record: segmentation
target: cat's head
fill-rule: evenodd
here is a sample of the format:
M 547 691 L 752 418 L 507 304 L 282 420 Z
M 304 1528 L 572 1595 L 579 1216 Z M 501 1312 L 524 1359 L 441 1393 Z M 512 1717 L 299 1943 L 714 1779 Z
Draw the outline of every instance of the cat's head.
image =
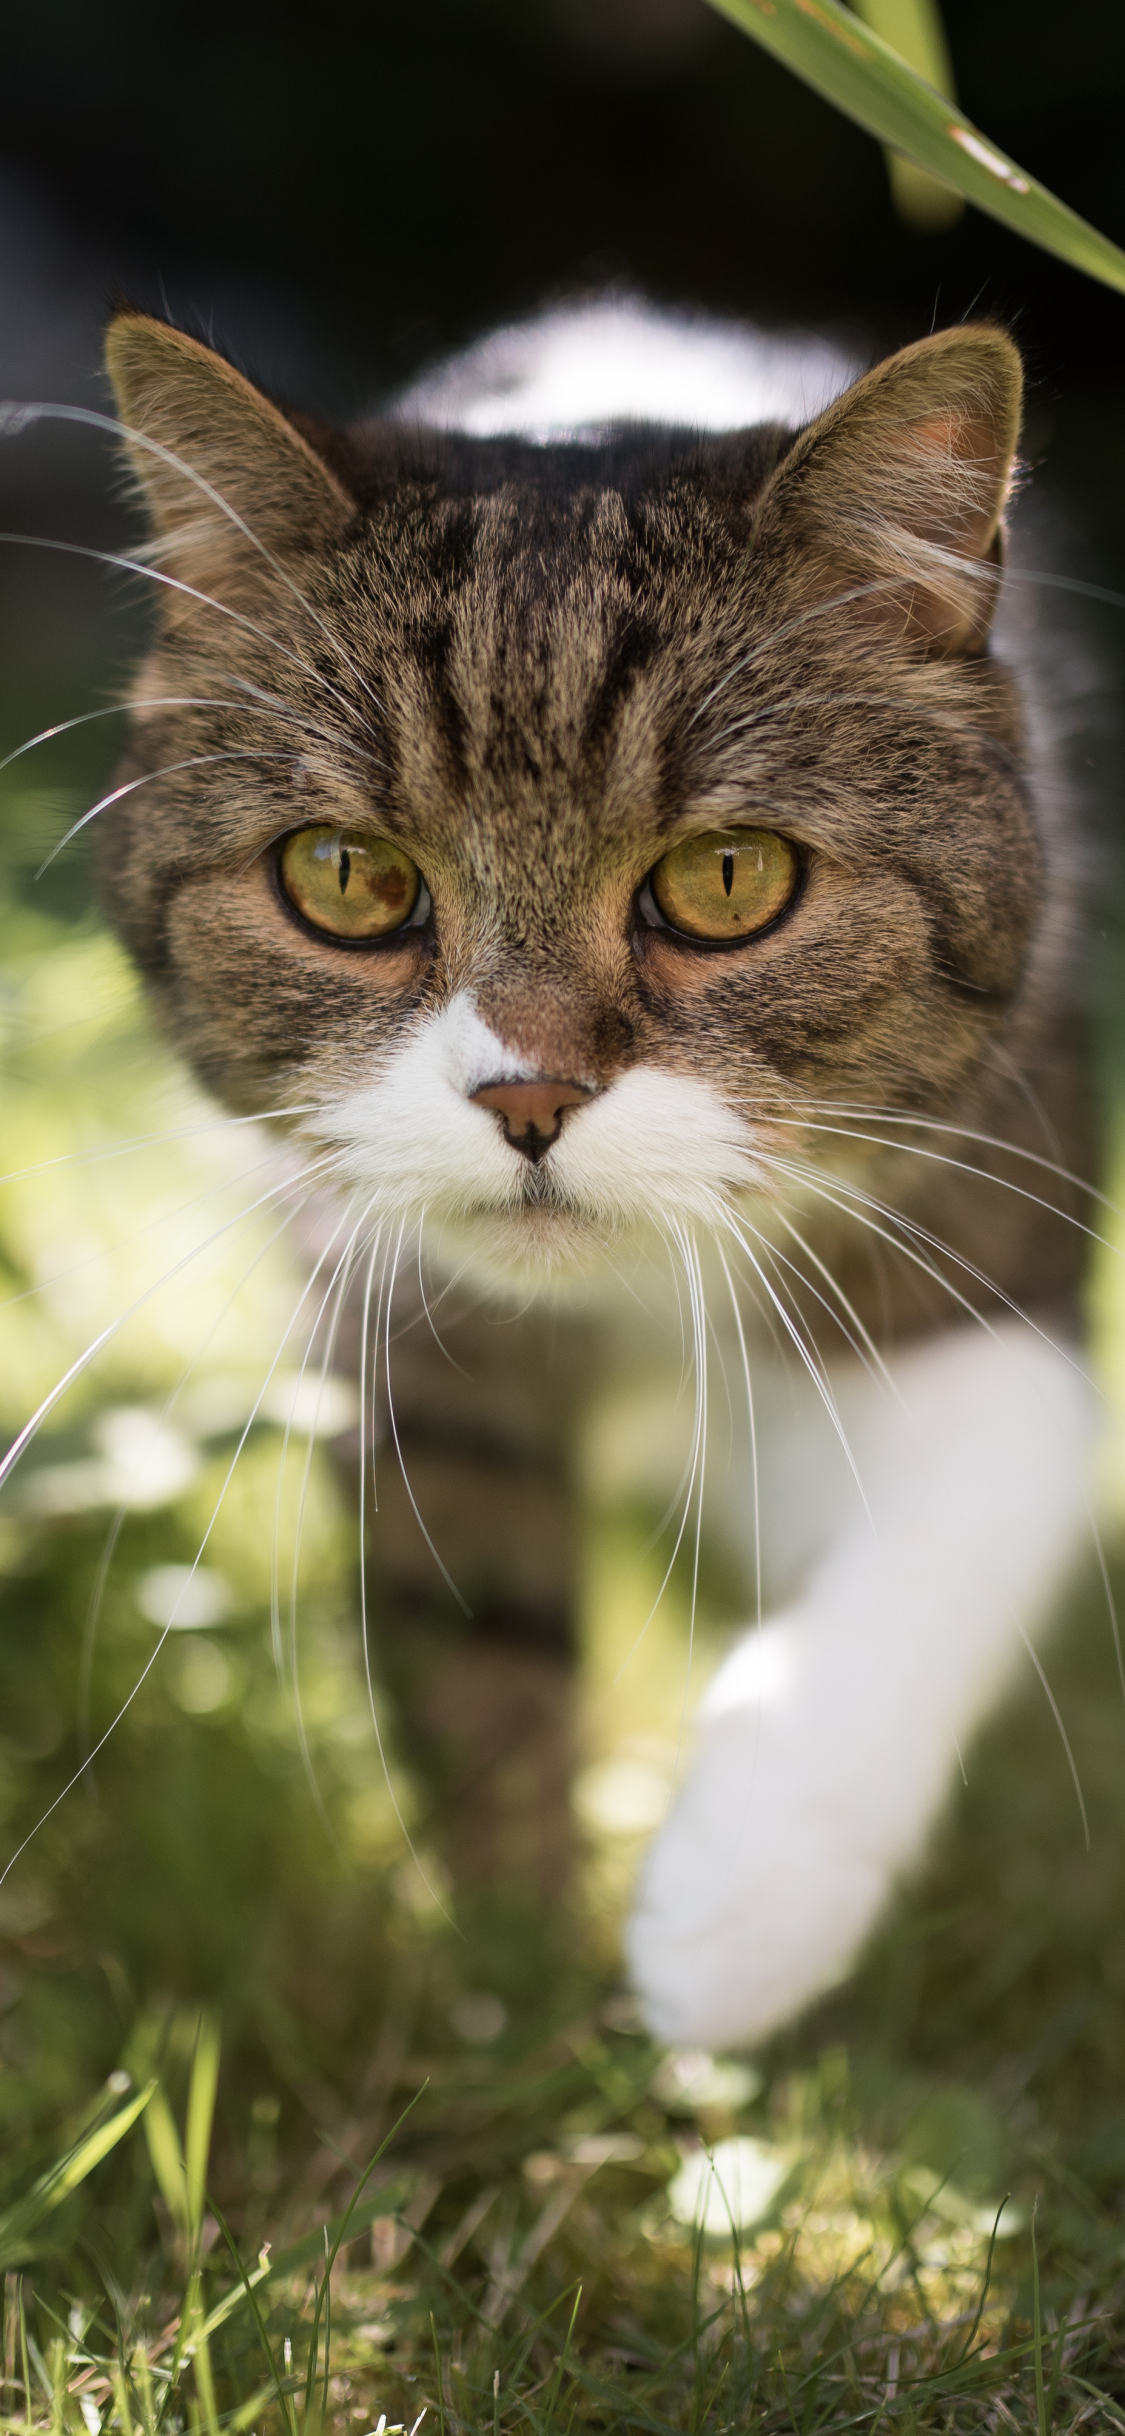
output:
M 1012 679 L 986 650 L 1021 401 L 1017 351 L 991 326 L 943 332 L 879 365 L 798 436 L 771 427 L 720 438 L 636 427 L 586 445 L 461 439 L 386 420 L 341 435 L 279 410 L 217 354 L 156 321 L 125 311 L 111 324 L 108 361 L 152 525 L 160 633 L 138 683 L 132 756 L 105 828 L 102 871 L 114 915 L 182 1047 L 209 1085 L 237 1109 L 284 1109 L 371 1214 L 460 1233 L 495 1272 L 579 1261 L 624 1229 L 710 1219 L 749 1189 L 776 1189 L 771 1159 L 824 1103 L 940 1109 L 963 1092 L 1018 993 L 1041 891 Z

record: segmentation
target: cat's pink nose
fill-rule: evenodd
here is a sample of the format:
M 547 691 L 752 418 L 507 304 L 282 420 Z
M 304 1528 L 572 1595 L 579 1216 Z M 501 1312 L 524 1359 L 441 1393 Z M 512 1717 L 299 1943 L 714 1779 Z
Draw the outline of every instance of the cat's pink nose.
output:
M 496 1112 L 508 1142 L 534 1162 L 539 1160 L 559 1136 L 564 1112 L 593 1096 L 587 1086 L 550 1077 L 540 1077 L 527 1081 L 503 1081 L 487 1084 L 471 1095 L 475 1104 Z

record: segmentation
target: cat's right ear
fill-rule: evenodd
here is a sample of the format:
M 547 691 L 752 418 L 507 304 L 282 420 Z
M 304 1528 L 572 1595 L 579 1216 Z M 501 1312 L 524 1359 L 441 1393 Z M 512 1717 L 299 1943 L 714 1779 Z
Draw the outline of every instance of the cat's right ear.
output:
M 270 562 L 326 545 L 354 514 L 353 503 L 334 473 L 300 430 L 245 377 L 207 346 L 153 318 L 125 307 L 114 315 L 107 330 L 105 354 L 128 454 L 151 517 L 154 535 L 147 554 L 183 583 L 208 594 L 262 579 Z

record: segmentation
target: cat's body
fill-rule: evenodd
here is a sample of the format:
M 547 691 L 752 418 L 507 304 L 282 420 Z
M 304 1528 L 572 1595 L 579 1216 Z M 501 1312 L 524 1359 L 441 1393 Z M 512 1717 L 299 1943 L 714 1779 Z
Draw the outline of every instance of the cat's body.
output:
M 440 1583 L 434 1551 L 483 1620 L 550 1654 L 567 1642 L 572 1440 L 588 1405 L 626 1380 L 654 1414 L 686 1403 L 687 1478 L 655 1447 L 650 1485 L 710 1505 L 765 1607 L 706 1694 L 693 1773 L 644 1870 L 629 1952 L 652 2021 L 667 2036 L 715 2044 L 760 2035 L 842 1972 L 931 1823 L 966 1739 L 1040 1625 L 1086 1519 L 1087 1392 L 1073 1350 L 1080 1203 L 1066 1178 L 1088 1162 L 1072 1037 L 1079 849 L 1029 743 L 1016 675 L 986 647 L 1020 400 L 1015 350 L 993 330 L 947 332 L 881 367 L 833 407 L 842 364 L 644 320 L 646 381 L 669 380 L 677 421 L 616 422 L 628 402 L 609 363 L 629 316 L 549 324 L 539 357 L 595 367 L 560 396 L 500 343 L 375 424 L 341 435 L 281 414 L 207 350 L 134 315 L 114 322 L 109 354 L 168 585 L 161 639 L 138 684 L 136 741 L 102 851 L 109 903 L 175 1038 L 228 1103 L 278 1117 L 346 1213 L 325 1257 L 324 1290 L 359 1275 L 365 1379 L 380 1379 L 382 1575 L 402 1614 Z M 407 1285 L 421 1246 L 454 1371 Z M 691 430 L 683 398 L 693 349 L 703 388 Z

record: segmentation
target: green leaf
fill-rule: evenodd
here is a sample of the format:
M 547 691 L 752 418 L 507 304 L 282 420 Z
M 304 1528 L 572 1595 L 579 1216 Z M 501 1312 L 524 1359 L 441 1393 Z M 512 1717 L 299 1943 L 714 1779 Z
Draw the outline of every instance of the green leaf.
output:
M 44 2218 L 75 2190 L 96 2166 L 126 2134 L 150 2102 L 156 2083 L 152 2080 L 127 2105 L 93 2127 L 40 2178 L 25 2195 L 0 2215 L 0 2267 L 6 2268 L 28 2257 L 31 2235 Z
M 203 2217 L 208 2162 L 220 2059 L 220 2035 L 217 2016 L 205 2007 L 200 2016 L 189 2088 L 184 2151 L 189 2227 L 193 2242 L 198 2242 Z
M 1125 292 L 1125 254 L 1018 166 L 854 13 L 834 0 L 710 0 L 717 9 L 867 131 L 956 188 L 968 200 L 1027 239 L 1115 289 Z
M 145 2134 L 154 2175 L 162 2197 L 179 2232 L 187 2238 L 190 2228 L 190 2206 L 186 2173 L 178 2130 L 164 2090 L 157 2085 L 145 2117 Z
M 957 99 L 952 64 L 937 0 L 850 0 L 855 13 L 922 79 L 953 103 Z M 943 179 L 938 179 L 894 147 L 884 147 L 893 200 L 900 217 L 917 226 L 932 229 L 951 225 L 964 211 L 964 197 Z

